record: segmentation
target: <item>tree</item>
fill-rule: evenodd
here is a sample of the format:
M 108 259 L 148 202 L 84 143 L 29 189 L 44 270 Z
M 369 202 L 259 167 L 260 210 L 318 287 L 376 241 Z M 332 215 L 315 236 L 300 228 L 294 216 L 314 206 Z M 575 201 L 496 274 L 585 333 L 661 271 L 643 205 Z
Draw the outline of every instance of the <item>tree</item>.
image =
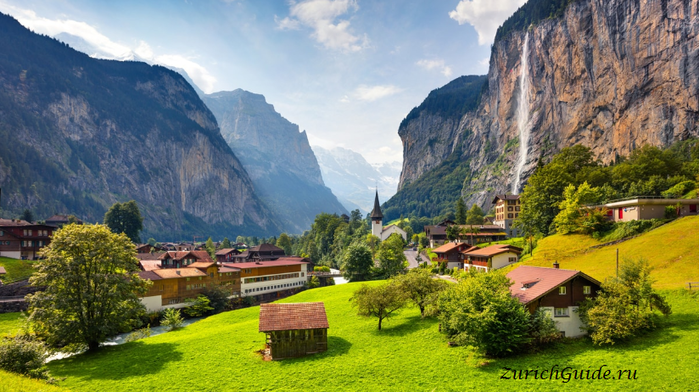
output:
M 586 182 L 577 187 L 571 184 L 564 189 L 563 195 L 563 199 L 558 206 L 560 211 L 555 217 L 553 222 L 559 234 L 579 233 L 586 234 L 591 234 L 587 231 L 588 227 L 582 223 L 587 215 L 584 209 L 584 205 L 600 202 L 601 194 L 598 188 L 593 188 Z
M 28 209 L 25 209 L 20 216 L 20 220 L 23 220 L 31 223 L 32 222 L 34 221 L 34 217 L 32 211 Z
M 74 349 L 86 344 L 89 350 L 95 350 L 106 339 L 134 326 L 134 322 L 145 310 L 137 295 L 146 293 L 149 282 L 138 278 L 139 269 L 134 246 L 125 234 L 115 234 L 103 225 L 84 225 L 68 224 L 55 233 L 50 244 L 41 250 L 42 259 L 36 263 L 36 271 L 30 279 L 31 285 L 45 288 L 28 297 L 30 318 L 36 332 L 45 338 L 50 345 L 72 345 Z
M 437 309 L 443 329 L 451 339 L 460 344 L 470 344 L 492 356 L 502 356 L 519 351 L 532 341 L 529 335 L 529 314 L 516 298 L 512 297 L 509 290 L 511 282 L 506 276 L 499 272 L 481 273 L 469 272 L 468 277 L 457 284 L 451 285 L 441 293 L 437 302 Z
M 481 208 L 477 204 L 473 204 L 471 208 L 468 211 L 467 215 L 466 224 L 471 225 L 482 225 L 485 214 Z
M 293 254 L 292 247 L 292 242 L 290 237 L 285 233 L 281 233 L 275 245 L 283 249 L 286 255 L 291 255 Z
M 318 277 L 316 276 L 312 276 L 309 280 L 307 284 L 309 289 L 313 289 L 319 287 L 320 285 L 320 281 Z
M 196 299 L 186 299 L 185 302 L 190 305 L 184 308 L 184 312 L 190 317 L 201 317 L 215 309 L 211 306 L 209 298 L 204 295 L 199 294 Z
M 209 237 L 205 243 L 204 247 L 207 252 L 210 256 L 211 258 L 215 260 L 216 258 L 215 253 L 216 255 L 216 248 L 213 242 L 211 237 Z
M 378 330 L 381 330 L 383 320 L 388 318 L 404 306 L 407 298 L 402 289 L 394 282 L 389 282 L 378 286 L 372 286 L 364 285 L 354 293 L 350 300 L 353 306 L 357 308 L 358 315 L 366 317 L 379 317 Z
M 446 286 L 446 281 L 439 279 L 433 279 L 431 272 L 425 269 L 417 268 L 410 271 L 406 274 L 397 276 L 395 280 L 401 289 L 414 304 L 420 309 L 421 317 L 425 317 L 425 308 L 436 300 L 438 295 Z
M 228 297 L 231 296 L 231 290 L 225 286 L 216 285 L 205 288 L 202 295 L 209 299 L 209 305 L 213 308 L 212 313 L 219 313 L 225 310 L 228 306 L 230 302 Z
M 125 233 L 129 239 L 135 243 L 140 242 L 139 232 L 143 229 L 143 219 L 140 213 L 138 206 L 134 200 L 123 203 L 118 202 L 111 206 L 109 210 L 106 213 L 104 219 L 104 224 L 115 233 Z
M 371 268 L 374 267 L 374 263 L 370 249 L 364 244 L 358 242 L 350 245 L 344 252 L 342 260 L 342 273 L 344 278 L 351 282 L 363 281 L 368 279 L 371 273 Z
M 168 308 L 163 312 L 163 317 L 161 321 L 161 326 L 165 327 L 169 330 L 174 330 L 182 327 L 184 321 L 181 314 L 179 309 Z
M 462 197 L 459 197 L 456 202 L 455 205 L 456 215 L 456 219 L 455 219 L 457 224 L 462 225 L 467 223 L 467 218 L 468 216 L 465 203 Z
M 157 242 L 154 238 L 150 237 L 152 238 L 149 238 L 147 243 L 151 246 L 155 246 L 157 243 Z
M 245 237 L 239 235 L 239 236 L 236 237 L 236 243 L 245 243 Z
M 447 238 L 449 241 L 453 241 L 459 238 L 461 230 L 460 226 L 456 225 L 451 225 L 446 228 L 446 234 Z
M 383 270 L 385 276 L 390 277 L 403 272 L 407 266 L 407 261 L 403 249 L 404 245 L 402 237 L 398 233 L 393 233 L 384 241 L 380 244 L 378 254 L 379 267 Z
M 636 335 L 639 331 L 651 329 L 655 327 L 656 310 L 666 316 L 671 314 L 671 308 L 664 298 L 652 288 L 653 281 L 650 277 L 651 268 L 643 258 L 638 260 L 626 260 L 620 265 L 619 276 L 608 279 L 602 284 L 602 289 L 596 299 L 588 300 L 580 306 L 580 317 L 587 326 L 593 343 L 600 345 L 605 344 L 612 344 Z
M 224 237 L 224 238 L 221 244 L 221 249 L 227 249 L 232 248 L 232 245 L 230 241 L 227 237 Z

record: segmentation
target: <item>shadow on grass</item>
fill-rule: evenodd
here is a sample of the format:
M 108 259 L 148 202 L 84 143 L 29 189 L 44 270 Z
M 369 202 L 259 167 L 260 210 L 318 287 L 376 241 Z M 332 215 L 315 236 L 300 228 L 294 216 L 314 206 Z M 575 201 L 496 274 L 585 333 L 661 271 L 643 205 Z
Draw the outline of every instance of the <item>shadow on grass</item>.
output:
M 307 355 L 303 357 L 285 359 L 278 362 L 284 365 L 289 365 L 301 362 L 306 362 L 320 360 L 327 358 L 345 354 L 347 353 L 352 345 L 353 344 L 343 338 L 335 336 L 328 336 L 328 350 L 323 353 Z
M 396 325 L 392 325 L 392 319 L 384 320 L 382 324 L 382 330 L 378 331 L 378 320 L 376 320 L 376 327 L 372 332 L 373 335 L 380 336 L 404 336 L 433 326 L 439 322 L 435 319 L 427 318 L 423 319 L 418 315 L 414 316 L 407 317 L 401 324 Z
M 99 379 L 118 380 L 131 377 L 148 375 L 159 372 L 168 362 L 176 362 L 182 359 L 182 354 L 176 350 L 177 345 L 170 343 L 145 344 L 139 341 L 118 346 L 104 347 L 95 352 L 82 354 L 65 359 L 49 363 L 51 374 L 55 377 L 72 377 L 84 379 Z

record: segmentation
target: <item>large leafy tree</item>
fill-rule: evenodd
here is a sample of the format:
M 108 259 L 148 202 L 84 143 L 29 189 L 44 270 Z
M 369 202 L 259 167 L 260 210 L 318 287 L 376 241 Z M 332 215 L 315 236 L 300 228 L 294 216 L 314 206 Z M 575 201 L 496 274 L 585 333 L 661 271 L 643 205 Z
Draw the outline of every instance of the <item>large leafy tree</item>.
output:
M 467 223 L 467 211 L 465 203 L 462 197 L 459 197 L 456 202 L 455 205 L 456 215 L 455 213 L 456 220 L 455 218 L 456 223 L 462 225 Z
M 100 343 L 122 331 L 130 329 L 136 318 L 146 310 L 138 299 L 138 294 L 143 294 L 147 290 L 148 282 L 139 278 L 135 247 L 125 234 L 115 234 L 104 225 L 80 225 L 70 224 L 55 233 L 51 243 L 42 250 L 43 259 L 36 263 L 36 271 L 30 280 L 31 284 L 44 289 L 26 297 L 29 303 L 30 320 L 36 332 L 54 346 L 66 346 L 70 349 L 85 346 L 90 350 L 98 348 Z
M 433 279 L 431 271 L 421 268 L 415 268 L 406 274 L 397 276 L 395 280 L 410 300 L 420 309 L 421 315 L 424 319 L 426 307 L 435 302 L 439 293 L 446 288 L 446 281 L 439 279 Z
M 374 265 L 374 263 L 371 251 L 368 246 L 360 242 L 358 242 L 350 245 L 344 252 L 342 260 L 342 273 L 344 278 L 351 282 L 368 280 L 371 274 L 371 270 Z
M 378 254 L 379 267 L 383 270 L 385 276 L 389 277 L 394 276 L 405 271 L 408 263 L 403 250 L 404 244 L 402 237 L 398 233 L 393 233 L 385 240 L 380 244 Z
M 364 285 L 354 293 L 350 300 L 353 306 L 357 308 L 358 315 L 368 317 L 377 317 L 379 320 L 377 329 L 381 330 L 383 320 L 388 318 L 403 307 L 406 303 L 407 297 L 405 293 L 397 283 L 392 281 L 378 286 L 372 286 Z
M 283 249 L 284 249 L 286 255 L 291 255 L 293 254 L 291 238 L 286 233 L 282 233 L 277 240 L 276 245 L 277 246 Z
M 466 224 L 473 225 L 479 225 L 483 224 L 483 219 L 485 215 L 484 211 L 477 204 L 473 204 L 471 208 L 468 210 L 467 215 Z
M 143 227 L 143 218 L 135 201 L 133 200 L 123 203 L 118 202 L 111 206 L 109 210 L 106 213 L 104 219 L 104 224 L 115 233 L 125 233 L 129 239 L 137 244 L 140 240 L 139 234 Z

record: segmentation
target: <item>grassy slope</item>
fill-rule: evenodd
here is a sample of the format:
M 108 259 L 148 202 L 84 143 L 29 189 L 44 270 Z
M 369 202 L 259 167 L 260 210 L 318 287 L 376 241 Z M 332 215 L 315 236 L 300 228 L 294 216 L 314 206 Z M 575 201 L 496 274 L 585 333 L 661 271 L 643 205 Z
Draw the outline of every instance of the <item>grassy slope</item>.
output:
M 2 282 L 12 282 L 29 277 L 33 272 L 33 265 L 31 261 L 21 260 L 3 257 L 0 257 L 0 265 L 6 269 L 7 274 L 2 277 Z
M 17 312 L 15 313 L 0 313 L 0 337 L 7 334 L 14 334 L 21 326 L 23 322 L 21 318 L 21 313 Z
M 0 370 L 0 392 L 20 392 L 18 391 L 27 392 L 31 391 L 34 392 L 68 392 L 69 390 L 65 388 L 61 388 L 53 385 L 50 385 L 42 381 L 33 379 L 8 372 Z
M 115 347 L 109 347 L 95 354 L 83 355 L 51 363 L 50 368 L 54 378 L 68 377 L 60 384 L 77 391 L 151 391 L 166 388 L 170 391 L 273 390 L 366 390 L 399 390 L 432 391 L 461 390 L 581 390 L 659 390 L 670 385 L 683 390 L 696 385 L 695 370 L 699 361 L 692 347 L 699 347 L 699 296 L 677 291 L 670 294 L 675 313 L 662 323 L 666 327 L 628 343 L 604 348 L 593 347 L 588 340 L 582 339 L 559 344 L 536 355 L 527 355 L 487 362 L 466 347 L 448 348 L 435 320 L 421 320 L 417 309 L 408 309 L 385 324 L 384 331 L 376 331 L 376 320 L 357 317 L 348 300 L 359 284 L 347 284 L 303 292 L 282 302 L 324 301 L 330 325 L 328 353 L 277 362 L 263 362 L 254 351 L 262 348 L 264 336 L 257 332 L 259 308 L 255 307 L 226 313 L 211 317 L 178 331 Z M 614 371 L 621 369 L 637 370 L 637 380 L 598 381 L 577 380 L 564 384 L 560 381 L 500 380 L 501 368 L 506 367 L 520 369 L 549 368 L 554 365 L 588 369 L 605 365 Z
M 618 244 L 595 249 L 588 248 L 601 243 L 588 236 L 578 235 L 555 235 L 542 239 L 534 251 L 533 257 L 525 260 L 523 264 L 550 267 L 555 260 L 559 262 L 560 268 L 580 270 L 599 280 L 603 279 L 614 274 L 616 263 L 616 251 L 618 247 L 620 262 L 625 258 L 637 259 L 643 256 L 654 268 L 652 275 L 656 280 L 655 288 L 675 288 L 686 287 L 687 281 L 699 282 L 699 232 L 696 228 L 699 224 L 699 215 L 679 219 L 635 238 Z

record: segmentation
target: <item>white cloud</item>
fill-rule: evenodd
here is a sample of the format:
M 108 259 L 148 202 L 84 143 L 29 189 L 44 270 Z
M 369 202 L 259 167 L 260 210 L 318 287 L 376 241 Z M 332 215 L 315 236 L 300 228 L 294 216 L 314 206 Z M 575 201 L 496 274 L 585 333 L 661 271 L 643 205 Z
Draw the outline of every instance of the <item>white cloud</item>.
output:
M 452 70 L 450 66 L 446 66 L 444 60 L 438 59 L 432 60 L 422 59 L 424 60 L 419 60 L 416 64 L 422 68 L 429 70 L 438 69 L 444 76 L 449 77 L 452 75 Z
M 315 40 L 327 48 L 348 51 L 359 51 L 367 46 L 368 40 L 366 36 L 361 38 L 353 33 L 350 28 L 350 22 L 346 20 L 335 20 L 343 15 L 358 8 L 356 0 L 305 0 L 297 3 L 292 3 L 290 7 L 290 16 L 280 19 L 275 16 L 278 28 L 283 30 L 298 29 L 302 26 L 310 27 L 314 31 L 311 35 Z
M 456 9 L 450 12 L 449 16 L 460 24 L 469 23 L 474 27 L 479 36 L 479 44 L 484 45 L 493 42 L 498 27 L 521 6 L 528 0 L 461 0 L 456 7 Z
M 81 38 L 88 44 L 89 48 L 81 48 L 81 50 L 89 50 L 87 54 L 93 57 L 121 60 L 138 60 L 181 68 L 185 70 L 196 84 L 204 91 L 208 93 L 212 92 L 216 79 L 206 68 L 196 62 L 191 58 L 176 54 L 155 54 L 149 44 L 141 40 L 135 48 L 113 41 L 98 31 L 95 27 L 83 22 L 67 19 L 50 19 L 38 16 L 34 11 L 23 9 L 9 5 L 0 2 L 0 11 L 10 14 L 18 20 L 21 24 L 37 33 L 54 36 L 65 33 Z
M 370 86 L 362 85 L 356 88 L 353 95 L 356 99 L 370 102 L 392 95 L 397 94 L 403 90 L 393 85 L 384 85 Z

